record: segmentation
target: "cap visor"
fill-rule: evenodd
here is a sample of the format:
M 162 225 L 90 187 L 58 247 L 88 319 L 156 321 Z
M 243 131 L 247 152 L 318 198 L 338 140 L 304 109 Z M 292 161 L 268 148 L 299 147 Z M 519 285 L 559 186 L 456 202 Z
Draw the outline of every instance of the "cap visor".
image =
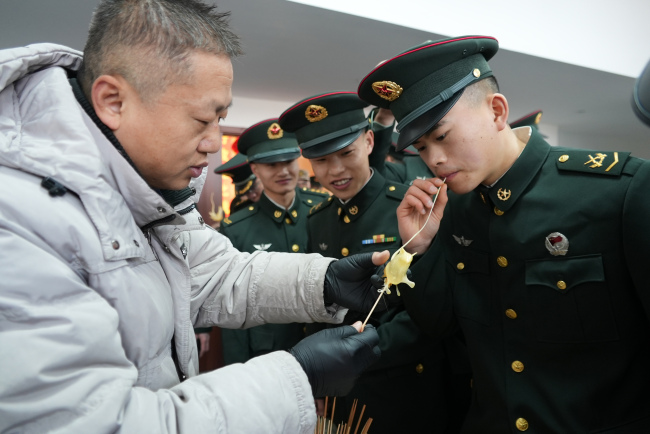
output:
M 296 152 L 292 152 L 275 155 L 254 160 L 249 163 L 272 163 L 288 161 L 297 159 L 301 155 L 300 152 L 294 151 Z
M 365 129 L 362 128 L 361 130 L 324 142 L 315 145 L 303 150 L 302 155 L 306 158 L 310 159 L 317 158 L 336 152 L 352 144 L 361 134 Z
M 455 104 L 463 93 L 463 88 L 448 100 L 434 107 L 409 123 L 409 124 L 399 131 L 399 136 L 397 142 L 397 151 L 402 151 L 432 129 L 449 111 Z

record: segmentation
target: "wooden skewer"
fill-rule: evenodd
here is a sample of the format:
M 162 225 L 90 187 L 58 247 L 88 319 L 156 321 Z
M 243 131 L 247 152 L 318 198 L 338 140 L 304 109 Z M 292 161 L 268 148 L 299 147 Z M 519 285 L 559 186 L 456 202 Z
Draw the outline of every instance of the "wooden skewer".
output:
M 364 404 L 361 411 L 357 424 L 355 428 L 354 434 L 357 434 L 358 429 L 362 419 L 364 411 L 365 411 L 366 405 Z
M 372 424 L 373 419 L 369 417 L 365 424 L 362 430 L 361 434 L 367 434 L 371 424 Z
M 354 418 L 355 413 L 358 402 L 358 399 L 354 399 L 353 402 L 350 414 L 348 420 L 347 424 L 347 428 L 345 434 L 349 434 Z

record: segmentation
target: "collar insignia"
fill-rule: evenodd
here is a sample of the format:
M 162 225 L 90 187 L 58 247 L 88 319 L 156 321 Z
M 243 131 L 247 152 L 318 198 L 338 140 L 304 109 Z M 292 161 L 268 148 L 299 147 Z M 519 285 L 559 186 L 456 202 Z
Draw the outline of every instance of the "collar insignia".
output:
M 274 213 L 274 217 L 276 218 L 280 218 L 282 216 L 282 212 L 278 210 L 277 209 Z
M 256 250 L 265 251 L 269 249 L 272 244 L 273 243 L 270 243 L 266 244 L 254 244 L 253 246 Z
M 282 138 L 283 136 L 283 131 L 279 124 L 274 122 L 269 127 L 267 131 L 267 134 L 268 138 L 272 140 Z
M 317 105 L 309 105 L 305 112 L 306 119 L 310 122 L 316 122 L 326 118 L 329 115 L 325 107 Z
M 359 210 L 357 206 L 353 206 L 348 209 L 350 210 L 348 210 L 351 215 L 355 215 L 357 214 Z
M 403 88 L 397 84 L 391 81 L 381 81 L 372 83 L 372 88 L 375 93 L 382 98 L 392 102 L 400 97 L 403 91 Z
M 464 236 L 459 237 L 455 235 L 452 235 L 456 242 L 462 246 L 469 246 L 473 241 L 474 240 L 469 240 L 464 238 Z
M 503 201 L 507 201 L 511 196 L 511 190 L 500 188 L 497 193 L 497 197 L 501 200 Z

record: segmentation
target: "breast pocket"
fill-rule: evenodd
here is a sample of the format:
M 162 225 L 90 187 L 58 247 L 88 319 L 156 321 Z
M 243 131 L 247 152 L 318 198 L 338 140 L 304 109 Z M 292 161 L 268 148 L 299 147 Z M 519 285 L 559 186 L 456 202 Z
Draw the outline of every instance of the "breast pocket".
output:
M 581 257 L 548 259 L 526 262 L 526 284 L 530 306 L 535 322 L 535 329 L 537 340 L 542 342 L 561 343 L 600 342 L 616 340 L 619 338 L 612 308 L 609 290 L 606 280 L 601 255 L 590 255 Z
M 490 312 L 492 300 L 489 273 L 489 265 L 488 256 L 483 253 L 463 248 L 448 259 L 448 266 L 452 268 L 454 277 L 453 287 L 454 309 L 457 316 L 475 321 L 485 325 L 490 325 Z

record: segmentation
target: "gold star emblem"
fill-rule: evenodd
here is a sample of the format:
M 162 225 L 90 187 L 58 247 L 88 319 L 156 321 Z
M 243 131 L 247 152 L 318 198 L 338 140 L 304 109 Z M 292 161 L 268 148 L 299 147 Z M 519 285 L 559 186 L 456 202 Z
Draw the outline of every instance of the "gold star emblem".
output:
M 381 81 L 372 83 L 372 88 L 375 93 L 382 98 L 392 102 L 400 97 L 403 91 L 403 88 L 397 84 L 391 81 Z
M 316 122 L 326 118 L 329 115 L 325 107 L 317 105 L 309 105 L 305 112 L 306 119 L 310 122 Z
M 274 139 L 278 139 L 283 137 L 283 131 L 279 124 L 274 122 L 269 127 L 267 131 L 267 134 L 268 138 L 274 140 Z
M 351 215 L 355 215 L 357 214 L 359 210 L 357 206 L 353 206 L 349 208 L 349 212 Z
M 511 196 L 511 190 L 500 188 L 497 193 L 497 197 L 501 200 L 503 201 L 507 201 Z
M 276 218 L 280 218 L 282 216 L 282 212 L 278 210 L 277 209 L 274 213 L 274 217 Z

